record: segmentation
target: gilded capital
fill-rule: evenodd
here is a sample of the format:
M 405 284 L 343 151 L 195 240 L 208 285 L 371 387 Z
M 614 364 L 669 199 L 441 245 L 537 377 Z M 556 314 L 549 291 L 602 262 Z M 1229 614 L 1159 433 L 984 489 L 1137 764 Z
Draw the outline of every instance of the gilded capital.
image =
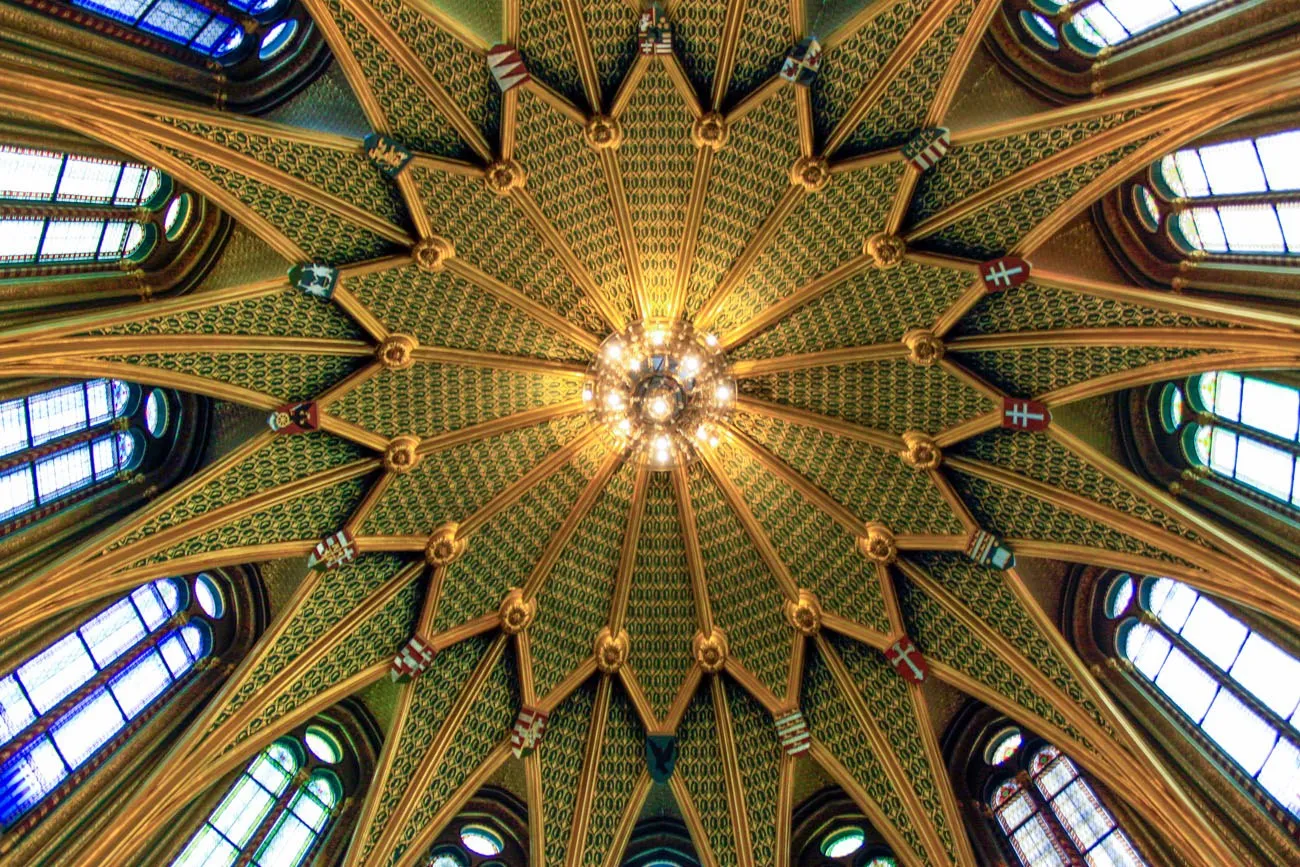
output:
M 942 463 L 942 452 L 932 437 L 927 434 L 915 431 L 909 431 L 902 434 L 904 449 L 899 454 L 904 463 L 918 470 L 930 470 L 935 469 Z
M 599 631 L 593 643 L 593 650 L 597 665 L 602 672 L 609 674 L 617 672 L 627 660 L 630 652 L 630 640 L 626 629 L 621 629 L 615 636 L 606 625 Z
M 417 267 L 421 270 L 427 272 L 440 272 L 444 270 L 448 261 L 455 256 L 455 249 L 453 244 L 449 239 L 439 236 L 433 236 L 419 241 L 411 249 L 411 254 Z
M 517 634 L 527 629 L 531 624 L 536 616 L 537 604 L 535 599 L 525 599 L 521 588 L 511 588 L 504 598 L 499 609 L 499 614 L 502 630 L 508 634 Z
M 789 176 L 792 183 L 801 186 L 808 192 L 817 192 L 825 188 L 830 179 L 830 171 L 826 158 L 817 156 L 802 156 L 796 160 L 789 172 Z
M 909 330 L 903 335 L 902 342 L 907 350 L 909 362 L 917 366 L 928 367 L 935 365 L 943 358 L 945 350 L 943 342 L 928 329 L 917 328 Z
M 416 467 L 421 459 L 417 451 L 420 441 L 418 437 L 404 435 L 393 438 L 386 447 L 383 457 L 383 463 L 385 470 L 391 473 L 402 474 L 408 472 Z
M 858 537 L 857 546 L 860 553 L 868 559 L 882 565 L 887 565 L 896 561 L 898 552 L 895 536 L 889 528 L 881 522 L 872 521 L 865 524 L 865 535 Z
M 864 243 L 864 252 L 873 262 L 876 267 L 882 269 L 892 268 L 902 263 L 906 249 L 906 243 L 900 236 L 886 233 L 876 233 L 867 238 Z
M 444 567 L 451 564 L 463 554 L 467 547 L 467 540 L 457 538 L 459 524 L 450 521 L 438 527 L 431 535 L 425 547 L 425 559 L 428 564 L 435 567 Z
M 707 635 L 701 632 L 696 633 L 692 641 L 693 656 L 704 672 L 709 673 L 717 673 L 724 667 L 729 653 L 729 646 L 726 636 L 720 629 L 714 628 Z
M 392 370 L 402 370 L 410 368 L 414 363 L 413 353 L 419 344 L 415 338 L 404 334 L 391 334 L 382 341 L 375 355 L 385 368 Z
M 783 608 L 786 619 L 796 630 L 807 636 L 815 635 L 821 629 L 822 612 L 816 596 L 807 590 L 799 589 L 797 600 L 787 600 L 784 604 Z
M 485 170 L 484 179 L 487 186 L 499 195 L 507 195 L 516 189 L 524 187 L 526 180 L 526 172 L 517 162 L 511 159 L 503 159 L 489 165 Z
M 729 129 L 724 116 L 718 112 L 708 112 L 696 120 L 693 125 L 691 135 L 692 142 L 698 147 L 707 147 L 715 151 L 721 149 L 725 144 L 729 134 Z
M 587 142 L 595 150 L 616 149 L 620 146 L 623 138 L 621 127 L 617 120 L 605 115 L 596 115 L 587 122 L 584 131 Z

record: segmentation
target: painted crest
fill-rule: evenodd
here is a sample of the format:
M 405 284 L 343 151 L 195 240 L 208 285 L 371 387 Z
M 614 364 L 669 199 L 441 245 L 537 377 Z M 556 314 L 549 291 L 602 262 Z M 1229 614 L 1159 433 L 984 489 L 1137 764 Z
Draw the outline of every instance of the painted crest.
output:
M 351 533 L 344 528 L 320 541 L 308 558 L 308 569 L 335 570 L 353 561 L 357 555 L 357 547 Z
M 926 171 L 946 155 L 951 145 L 950 130 L 940 127 L 924 129 L 901 148 L 902 155 L 916 168 L 921 171 Z
M 673 772 L 678 755 L 677 737 L 669 735 L 648 735 L 646 741 L 646 754 L 649 773 L 653 781 L 660 784 L 667 783 Z
M 1007 397 L 1003 401 L 1002 428 L 1026 431 L 1042 431 L 1049 427 L 1051 420 L 1050 410 L 1042 403 L 1029 400 Z
M 319 427 L 319 414 L 316 402 L 307 402 L 294 404 L 286 404 L 276 408 L 268 418 L 268 425 L 273 432 L 283 435 L 292 435 L 317 431 Z
M 1011 568 L 1016 564 L 1014 555 L 997 536 L 979 529 L 968 545 L 966 551 L 967 556 L 976 563 L 1001 570 L 1006 570 Z
M 1027 281 L 1030 275 L 1031 266 L 1029 262 L 1021 258 L 1008 256 L 984 262 L 980 266 L 979 272 L 984 283 L 985 290 L 990 293 L 994 293 L 1018 286 Z
M 511 750 L 516 758 L 522 758 L 533 752 L 540 744 L 543 739 L 549 715 L 538 709 L 525 705 L 519 712 L 513 727 L 511 737 Z
M 390 677 L 393 681 L 401 683 L 407 682 L 421 675 L 433 661 L 436 651 L 425 642 L 420 636 L 416 634 L 396 653 L 390 669 Z
M 886 658 L 902 678 L 910 682 L 918 684 L 923 682 L 928 675 L 928 667 L 923 656 L 908 636 L 904 635 L 895 641 L 885 652 Z
M 641 53 L 646 55 L 659 54 L 671 54 L 673 50 L 673 31 L 662 4 L 658 2 L 651 2 L 643 6 L 638 25 L 638 41 Z
M 807 37 L 789 50 L 780 71 L 780 77 L 801 86 L 810 86 L 816 79 L 819 72 L 822 58 L 822 47 L 815 37 Z
M 296 266 L 289 270 L 288 274 L 291 284 L 307 294 L 327 300 L 331 298 L 339 280 L 339 270 L 321 263 L 308 263 Z
M 413 156 L 412 152 L 401 143 L 390 137 L 371 133 L 364 138 L 364 146 L 367 157 L 375 163 L 388 178 L 395 178 L 408 165 Z
M 778 737 L 785 752 L 792 756 L 796 756 L 811 749 L 811 735 L 805 719 L 800 710 L 796 708 L 787 712 L 776 718 L 775 723 Z
M 531 77 L 518 50 L 513 46 L 506 44 L 498 44 L 489 49 L 486 56 L 488 66 L 500 90 L 504 93 L 530 81 Z

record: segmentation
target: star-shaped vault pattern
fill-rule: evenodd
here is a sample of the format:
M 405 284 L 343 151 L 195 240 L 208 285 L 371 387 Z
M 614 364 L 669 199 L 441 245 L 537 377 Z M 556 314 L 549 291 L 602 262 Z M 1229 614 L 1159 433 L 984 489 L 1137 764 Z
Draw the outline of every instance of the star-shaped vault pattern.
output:
M 405 684 L 346 857 L 349 865 L 414 865 L 463 803 L 508 762 L 523 762 L 533 865 L 616 865 L 652 786 L 643 749 L 647 734 L 676 735 L 681 754 L 668 785 L 705 865 L 785 865 L 799 764 L 812 763 L 854 799 L 906 864 L 974 864 L 931 723 L 927 692 L 888 661 L 896 641 L 914 642 L 932 679 L 983 701 L 1049 738 L 1164 834 L 1188 864 L 1230 864 L 1232 857 L 1052 625 L 1006 553 L 1166 574 L 1300 625 L 1295 571 L 1195 514 L 1056 421 L 1037 433 L 1004 427 L 1006 399 L 1035 402 L 1050 412 L 1172 375 L 1297 364 L 1296 318 L 1083 277 L 1039 262 L 1024 285 L 990 293 L 979 273 L 982 261 L 1034 253 L 1124 177 L 1203 130 L 1278 98 L 1280 76 L 1234 67 L 971 127 L 947 124 L 998 0 L 880 0 L 818 37 L 824 54 L 815 82 L 795 85 L 778 74 L 787 50 L 809 34 L 801 0 L 680 0 L 663 4 L 675 37 L 670 53 L 637 51 L 638 8 L 624 0 L 506 0 L 500 42 L 519 48 L 529 80 L 502 94 L 486 62 L 490 45 L 423 0 L 304 0 L 380 143 L 8 71 L 0 110 L 63 123 L 166 171 L 218 204 L 293 267 L 315 262 L 339 270 L 330 298 L 304 292 L 286 275 L 16 327 L 0 335 L 0 376 L 109 376 L 176 388 L 264 411 L 314 400 L 321 429 L 300 436 L 264 431 L 44 571 L 0 586 L 0 636 L 167 574 L 310 555 L 324 537 L 348 530 L 358 556 L 340 569 L 311 571 L 263 637 L 153 776 L 124 833 L 86 848 L 79 864 L 126 864 L 193 796 L 297 723 L 380 680 L 413 635 L 438 654 L 424 673 Z M 582 408 L 583 371 L 604 336 L 641 317 L 683 317 L 720 338 L 740 388 L 724 437 L 688 467 L 658 473 L 628 459 Z M 510 751 L 511 726 L 523 706 L 550 714 L 544 740 L 521 760 Z M 799 708 L 812 736 L 806 752 L 784 752 L 773 720 Z M 949 152 L 923 170 L 908 144 L 945 127 Z

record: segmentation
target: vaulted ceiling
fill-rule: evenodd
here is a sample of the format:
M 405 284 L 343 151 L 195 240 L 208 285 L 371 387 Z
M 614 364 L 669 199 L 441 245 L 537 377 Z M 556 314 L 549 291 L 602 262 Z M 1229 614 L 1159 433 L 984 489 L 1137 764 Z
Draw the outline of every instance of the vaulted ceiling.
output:
M 81 864 L 126 863 L 202 783 L 240 765 L 284 729 L 386 677 L 394 654 L 417 633 L 439 652 L 428 671 L 401 687 L 348 863 L 412 865 L 470 793 L 512 763 L 522 763 L 534 864 L 614 864 L 651 788 L 644 745 L 647 733 L 675 734 L 681 754 L 667 787 L 705 864 L 786 864 L 796 779 L 812 766 L 851 795 L 906 864 L 973 864 L 932 722 L 934 691 L 900 676 L 885 654 L 902 637 L 916 643 L 933 681 L 995 707 L 1060 745 L 1138 814 L 1155 823 L 1190 864 L 1230 863 L 1225 851 L 1061 637 L 1017 570 L 966 555 L 979 542 L 1020 555 L 1167 574 L 1300 624 L 1300 595 L 1293 571 L 1211 524 L 1124 468 L 1061 421 L 1080 402 L 1178 374 L 1295 362 L 1294 322 L 1036 264 L 1023 286 L 987 292 L 981 261 L 1034 256 L 1119 181 L 1204 128 L 1239 115 L 1267 96 L 1267 79 L 1231 71 L 981 124 L 956 125 L 949 112 L 977 84 L 964 76 L 998 0 L 880 1 L 818 33 L 825 57 L 811 87 L 777 76 L 787 49 L 810 32 L 798 0 L 679 0 L 665 4 L 675 37 L 670 55 L 637 52 L 637 9 L 625 0 L 507 1 L 499 40 L 519 47 L 532 80 L 502 95 L 485 62 L 488 41 L 431 6 L 388 0 L 305 0 L 372 128 L 415 156 L 390 178 L 360 139 L 7 71 L 0 109 L 69 125 L 169 172 L 216 202 L 292 266 L 316 261 L 341 271 L 331 298 L 306 293 L 282 275 L 30 325 L 0 333 L 0 376 L 110 376 L 179 388 L 264 411 L 315 400 L 322 429 L 296 436 L 265 430 L 32 580 L 8 584 L 0 608 L 0 636 L 161 575 L 251 561 L 306 560 L 322 539 L 346 528 L 359 554 L 339 569 L 313 571 L 127 815 L 135 819 L 86 849 Z M 719 338 L 740 390 L 717 443 L 668 470 L 633 459 L 585 411 L 583 377 L 600 341 L 640 317 L 683 317 Z M 522 705 L 551 714 L 538 750 L 514 759 L 508 737 Z M 947 126 L 951 150 L 923 171 L 902 149 L 924 129 Z M 1038 402 L 1057 417 L 1043 432 L 1007 428 L 1006 399 Z M 784 753 L 773 719 L 797 707 L 808 721 L 811 750 Z

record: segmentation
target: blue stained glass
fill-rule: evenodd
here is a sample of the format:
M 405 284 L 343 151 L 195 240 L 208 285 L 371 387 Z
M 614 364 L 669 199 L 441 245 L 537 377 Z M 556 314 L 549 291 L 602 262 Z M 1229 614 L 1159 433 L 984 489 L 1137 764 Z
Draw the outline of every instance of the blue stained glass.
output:
M 9 826 L 57 785 L 67 774 L 66 767 L 50 739 L 43 736 L 22 749 L 0 767 L 0 828 Z
M 189 0 L 72 0 L 75 4 L 166 39 L 194 49 L 208 56 L 218 57 L 230 52 L 243 42 L 243 29 L 228 17 L 215 14 Z

